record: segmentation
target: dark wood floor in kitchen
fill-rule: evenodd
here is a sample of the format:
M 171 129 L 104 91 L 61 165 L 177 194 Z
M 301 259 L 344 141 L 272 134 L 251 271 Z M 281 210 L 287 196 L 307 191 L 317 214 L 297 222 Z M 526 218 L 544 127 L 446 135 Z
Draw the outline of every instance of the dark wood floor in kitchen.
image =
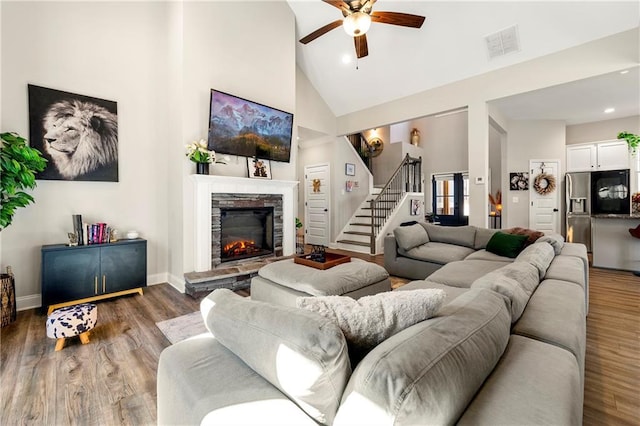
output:
M 146 289 L 144 296 L 128 296 L 98 303 L 99 323 L 92 334 L 90 344 L 82 346 L 76 337 L 60 352 L 54 352 L 55 341 L 45 336 L 45 316 L 37 310 L 19 311 L 17 321 L 3 328 L 0 337 L 1 364 L 0 369 L 0 424 L 59 425 L 74 424 L 85 425 L 156 424 L 156 372 L 159 353 L 170 344 L 156 326 L 156 322 L 186 314 L 199 309 L 199 301 L 178 292 L 166 283 Z M 591 293 L 590 312 L 587 322 L 587 347 L 584 425 L 640 425 L 640 278 L 628 273 L 590 269 Z M 356 255 L 382 265 L 382 256 Z M 401 285 L 408 280 L 394 280 L 394 286 Z

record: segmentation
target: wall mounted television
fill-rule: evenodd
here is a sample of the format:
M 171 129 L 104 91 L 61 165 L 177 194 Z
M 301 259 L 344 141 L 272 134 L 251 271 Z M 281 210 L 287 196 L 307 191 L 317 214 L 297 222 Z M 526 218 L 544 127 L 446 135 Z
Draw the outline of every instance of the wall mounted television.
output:
M 218 153 L 272 160 L 282 162 L 289 162 L 290 158 L 293 118 L 293 114 L 212 89 L 210 99 L 210 111 L 208 137 L 208 148 Z

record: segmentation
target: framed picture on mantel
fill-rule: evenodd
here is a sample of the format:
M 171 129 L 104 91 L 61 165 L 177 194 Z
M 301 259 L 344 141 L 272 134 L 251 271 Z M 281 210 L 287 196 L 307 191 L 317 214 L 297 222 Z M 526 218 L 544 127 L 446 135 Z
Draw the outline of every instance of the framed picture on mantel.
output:
M 248 174 L 249 178 L 262 179 L 272 179 L 271 173 L 270 162 L 269 160 L 247 157 Z

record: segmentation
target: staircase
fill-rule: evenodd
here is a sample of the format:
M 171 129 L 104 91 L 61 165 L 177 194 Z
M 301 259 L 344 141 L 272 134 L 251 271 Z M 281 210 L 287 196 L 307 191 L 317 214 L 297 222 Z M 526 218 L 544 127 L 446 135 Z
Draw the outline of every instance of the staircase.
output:
M 336 241 L 341 249 L 376 254 L 376 242 L 379 237 L 380 231 L 392 216 L 394 211 L 407 192 L 421 192 L 421 158 L 413 158 L 407 155 L 383 188 L 374 188 L 369 196 L 359 207 L 345 228 L 341 232 Z

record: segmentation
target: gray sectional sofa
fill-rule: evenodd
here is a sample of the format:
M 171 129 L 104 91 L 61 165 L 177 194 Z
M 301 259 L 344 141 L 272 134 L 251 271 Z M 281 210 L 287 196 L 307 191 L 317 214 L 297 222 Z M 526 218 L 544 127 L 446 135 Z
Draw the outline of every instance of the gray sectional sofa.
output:
M 530 245 L 515 258 L 500 259 L 483 250 L 481 239 L 490 232 L 469 227 L 463 239 L 469 251 L 463 258 L 436 265 L 440 259 L 425 260 L 433 271 L 395 291 L 429 288 L 443 288 L 448 296 L 436 316 L 408 327 L 374 347 L 357 365 L 350 365 L 348 344 L 336 323 L 316 313 L 292 307 L 250 300 L 226 290 L 216 290 L 202 302 L 202 314 L 210 333 L 167 347 L 161 354 L 158 370 L 158 424 L 248 424 L 419 425 L 452 424 L 493 425 L 532 424 L 579 425 L 582 421 L 586 320 L 585 300 L 586 252 L 585 246 L 565 244 L 555 236 Z M 402 263 L 417 260 L 400 254 Z M 454 245 L 451 240 L 438 243 Z

